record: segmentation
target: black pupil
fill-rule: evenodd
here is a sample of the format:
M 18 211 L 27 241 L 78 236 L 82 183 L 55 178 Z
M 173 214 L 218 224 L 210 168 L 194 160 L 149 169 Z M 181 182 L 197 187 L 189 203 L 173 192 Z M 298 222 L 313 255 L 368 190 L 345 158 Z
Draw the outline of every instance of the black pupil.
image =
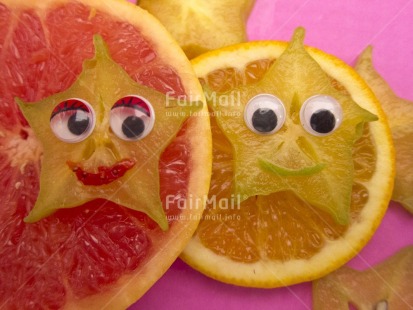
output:
M 134 138 L 138 137 L 144 132 L 145 126 L 144 121 L 140 118 L 136 116 L 129 116 L 123 121 L 122 126 L 122 131 L 126 137 L 130 138 Z
M 277 124 L 277 117 L 274 111 L 270 109 L 266 108 L 259 108 L 253 113 L 252 118 L 252 124 L 255 129 L 260 132 L 267 133 L 272 131 L 276 128 Z
M 81 113 L 74 113 L 69 117 L 68 124 L 68 128 L 71 133 L 78 136 L 82 135 L 87 129 L 89 125 L 89 119 L 85 114 Z
M 336 123 L 336 120 L 334 115 L 331 111 L 327 110 L 320 110 L 312 114 L 310 121 L 311 128 L 315 131 L 319 133 L 328 133 L 332 131 L 335 127 Z

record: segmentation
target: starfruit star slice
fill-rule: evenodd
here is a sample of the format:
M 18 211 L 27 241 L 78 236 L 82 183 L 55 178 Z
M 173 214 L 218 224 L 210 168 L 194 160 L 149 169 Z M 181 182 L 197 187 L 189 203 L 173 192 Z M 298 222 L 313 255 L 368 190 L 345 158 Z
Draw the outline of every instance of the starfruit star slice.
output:
M 409 246 L 404 248 L 378 265 L 363 271 L 354 270 L 348 267 L 343 267 L 321 279 L 313 282 L 313 308 L 316 310 L 327 310 L 331 309 L 344 310 L 348 310 L 350 304 L 357 309 L 410 309 L 413 305 L 413 286 L 411 280 L 413 276 L 413 246 Z
M 71 87 L 65 91 L 51 96 L 34 104 L 17 100 L 20 108 L 43 146 L 44 152 L 40 177 L 40 192 L 34 207 L 24 221 L 35 222 L 49 215 L 59 209 L 76 207 L 94 199 L 103 198 L 128 208 L 143 212 L 157 222 L 162 229 L 167 230 L 168 224 L 160 198 L 159 168 L 158 164 L 161 153 L 175 136 L 183 123 L 189 115 L 202 107 L 201 103 L 175 99 L 147 87 L 138 84 L 116 63 L 111 58 L 102 38 L 97 35 L 94 37 L 95 55 L 93 59 L 85 60 L 82 73 Z M 143 106 L 132 107 L 128 106 L 129 102 L 125 102 L 125 108 L 136 109 L 143 113 L 154 116 L 153 128 L 144 138 L 136 140 L 123 139 L 117 135 L 111 123 L 114 105 L 121 99 L 132 95 L 138 96 L 148 101 L 154 110 L 143 111 Z M 89 121 L 95 123 L 89 136 L 75 144 L 63 141 L 53 134 L 51 126 L 51 117 L 59 104 L 63 104 L 61 111 L 66 112 L 74 108 L 68 102 L 74 97 L 89 103 L 93 114 Z M 139 130 L 141 123 L 128 116 L 124 120 L 122 129 L 124 134 L 134 130 Z M 67 120 L 55 130 L 65 130 L 74 123 Z M 78 175 L 91 179 L 105 179 L 97 184 L 90 184 Z M 77 130 L 82 130 L 82 113 L 71 115 L 79 117 Z M 126 119 L 132 120 L 132 123 L 126 123 Z M 105 180 L 110 174 L 112 179 Z
M 236 88 L 224 93 L 212 93 L 206 86 L 207 96 L 210 107 L 215 113 L 218 124 L 233 146 L 234 152 L 234 194 L 246 198 L 257 195 L 264 195 L 284 191 L 292 191 L 303 200 L 329 213 L 339 224 L 348 224 L 354 174 L 352 154 L 355 142 L 361 135 L 364 123 L 377 120 L 377 117 L 359 106 L 348 93 L 338 90 L 332 86 L 331 79 L 305 49 L 303 44 L 304 36 L 304 29 L 298 27 L 286 51 L 277 59 L 262 79 L 256 83 Z M 277 97 L 286 113 L 277 120 L 286 119 L 277 132 L 266 134 L 257 133 L 250 129 L 246 123 L 247 104 L 254 98 L 263 94 Z M 330 134 L 317 134 L 305 128 L 305 120 L 301 117 L 307 100 L 311 100 L 315 96 L 334 98 L 342 112 L 341 124 Z M 323 104 L 316 109 L 325 109 Z
M 255 0 L 212 0 L 208 1 L 200 0 L 185 1 L 181 0 L 139 0 L 138 5 L 158 18 L 161 22 L 177 41 L 189 58 L 193 58 L 207 51 L 234 44 L 247 41 L 246 26 L 246 22 L 254 4 Z
M 413 102 L 399 97 L 395 94 L 391 88 L 379 73 L 374 69 L 372 58 L 372 48 L 370 45 L 362 52 L 357 61 L 355 68 L 358 73 L 362 76 L 378 98 L 384 111 L 388 117 L 389 122 L 396 151 L 396 176 L 392 199 L 402 204 L 409 212 L 413 214 L 413 130 L 412 122 L 413 116 Z

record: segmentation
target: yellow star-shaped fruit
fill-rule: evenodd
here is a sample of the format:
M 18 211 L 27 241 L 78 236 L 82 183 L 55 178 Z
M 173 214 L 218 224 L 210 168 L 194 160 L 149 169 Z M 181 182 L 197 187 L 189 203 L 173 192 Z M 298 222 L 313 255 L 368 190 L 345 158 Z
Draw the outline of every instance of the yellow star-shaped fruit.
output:
M 313 309 L 347 309 L 351 303 L 355 309 L 409 309 L 413 303 L 411 280 L 413 276 L 413 246 L 409 245 L 404 247 L 394 254 L 378 264 L 361 271 L 344 266 L 322 278 L 314 281 L 312 285 L 313 297 Z
M 368 46 L 359 57 L 355 69 L 367 83 L 375 94 L 388 118 L 396 153 L 396 177 L 392 196 L 392 200 L 396 201 L 402 204 L 409 212 L 413 214 L 413 130 L 412 122 L 413 116 L 413 102 L 399 97 L 393 91 L 390 86 L 376 70 L 373 64 L 372 53 L 372 47 Z
M 94 199 L 103 198 L 125 207 L 145 213 L 159 224 L 162 229 L 167 229 L 168 225 L 160 197 L 160 187 L 158 163 L 161 153 L 176 135 L 185 119 L 193 112 L 198 110 L 202 105 L 198 102 L 176 101 L 165 95 L 147 87 L 137 84 L 110 56 L 101 36 L 95 36 L 95 57 L 84 62 L 82 72 L 73 85 L 67 90 L 35 103 L 24 103 L 18 100 L 19 106 L 42 145 L 44 150 L 40 178 L 40 191 L 35 205 L 25 220 L 29 222 L 34 222 L 43 218 L 59 209 L 76 207 Z M 123 107 L 122 99 L 132 95 L 144 99 L 150 105 L 132 106 L 128 100 Z M 145 137 L 139 140 L 139 132 L 150 127 L 149 123 L 144 123 L 139 116 L 142 112 L 149 121 L 154 117 L 153 128 Z M 74 137 L 80 141 L 63 141 L 59 135 Z M 69 99 L 82 100 L 85 105 L 71 104 Z M 82 140 L 82 132 L 88 133 L 85 127 L 90 129 L 89 135 Z M 116 102 L 121 102 L 120 107 L 114 107 Z M 84 111 L 87 106 L 91 111 Z M 133 113 L 129 118 L 128 113 Z
M 268 195 L 275 192 L 292 191 L 303 200 L 330 213 L 338 223 L 344 224 L 348 222 L 353 180 L 353 165 L 352 152 L 354 143 L 360 136 L 365 122 L 376 120 L 375 116 L 360 107 L 348 93 L 336 87 L 336 82 L 326 74 L 318 64 L 306 51 L 303 44 L 304 30 L 299 27 L 285 52 L 278 58 L 259 82 L 235 89 L 230 92 L 217 94 L 210 93 L 205 96 L 216 100 L 208 102 L 223 132 L 232 144 L 234 152 L 234 193 L 245 199 L 255 195 Z
M 181 0 L 139 0 L 138 5 L 158 18 L 161 22 L 177 41 L 187 55 L 190 59 L 209 50 L 213 50 L 221 47 L 243 42 L 247 40 L 246 31 L 246 22 L 255 0 L 193 0 L 189 1 Z

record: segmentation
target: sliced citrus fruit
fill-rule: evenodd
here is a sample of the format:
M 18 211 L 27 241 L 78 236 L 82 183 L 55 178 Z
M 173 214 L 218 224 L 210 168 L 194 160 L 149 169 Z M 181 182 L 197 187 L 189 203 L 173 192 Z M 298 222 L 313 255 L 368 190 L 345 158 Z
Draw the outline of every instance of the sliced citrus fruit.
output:
M 413 129 L 412 125 L 413 111 L 413 102 L 401 98 L 396 95 L 387 83 L 374 68 L 372 60 L 372 46 L 365 49 L 359 57 L 355 69 L 367 83 L 373 91 L 379 100 L 384 111 L 388 117 L 396 152 L 396 176 L 392 199 L 402 204 L 409 212 L 413 213 Z
M 350 304 L 357 309 L 410 309 L 413 304 L 412 284 L 411 279 L 413 275 L 413 247 L 409 246 L 401 250 L 378 265 L 361 272 L 352 269 L 348 267 L 343 267 L 321 279 L 318 280 L 313 283 L 313 308 L 316 310 L 329 309 L 349 309 Z
M 171 0 L 139 0 L 138 5 L 156 16 L 174 37 L 190 59 L 207 51 L 242 42 L 247 41 L 246 28 L 246 22 L 255 0 L 215 0 L 207 1 L 199 0 L 193 1 Z
M 153 16 L 126 1 L 66 0 L 29 1 L 0 0 L 0 161 L 1 187 L 0 234 L 0 309 L 51 309 L 66 308 L 79 309 L 126 308 L 143 294 L 165 271 L 179 254 L 196 227 L 202 208 L 181 208 L 181 204 L 192 203 L 207 193 L 210 173 L 210 151 L 209 122 L 207 113 L 189 116 L 187 112 L 169 116 L 165 111 L 176 111 L 175 106 L 192 97 L 202 101 L 202 90 L 185 55 L 170 35 Z M 24 221 L 40 197 L 40 212 L 28 223 Z M 119 196 L 105 196 L 122 179 Z M 64 181 L 69 177 L 77 181 L 65 189 Z M 89 196 L 82 190 L 88 186 L 95 195 Z M 19 111 L 18 101 L 33 129 Z M 122 205 L 129 199 L 135 199 L 134 205 Z M 157 117 L 151 126 L 152 111 Z M 60 140 L 70 142 L 72 150 Z M 178 107 L 178 112 L 185 111 L 185 107 Z
M 209 276 L 224 282 L 250 287 L 278 287 L 315 279 L 334 270 L 351 258 L 367 243 L 379 224 L 388 204 L 392 189 L 394 173 L 394 157 L 391 136 L 385 116 L 374 96 L 360 77 L 348 66 L 338 59 L 314 48 L 303 48 L 303 29 L 298 29 L 291 44 L 280 42 L 252 42 L 225 48 L 202 55 L 192 61 L 194 68 L 204 87 L 212 115 L 211 120 L 213 139 L 213 171 L 207 207 L 196 233 L 181 256 L 191 266 Z

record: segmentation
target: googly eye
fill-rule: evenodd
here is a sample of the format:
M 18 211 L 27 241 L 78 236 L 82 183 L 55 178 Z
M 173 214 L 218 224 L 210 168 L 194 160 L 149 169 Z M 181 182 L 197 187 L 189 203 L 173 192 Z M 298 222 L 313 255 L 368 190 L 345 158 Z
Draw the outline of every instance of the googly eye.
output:
M 93 108 L 84 100 L 75 98 L 72 98 L 60 103 L 53 109 L 50 120 L 50 127 L 57 138 L 68 143 L 75 143 L 85 140 L 92 132 L 95 125 L 95 117 Z
M 252 131 L 258 134 L 271 134 L 277 132 L 283 125 L 285 121 L 285 108 L 283 104 L 280 99 L 272 95 L 268 94 L 261 94 L 252 98 L 247 104 L 244 110 L 244 120 L 248 128 Z
M 305 101 L 300 111 L 300 118 L 302 125 L 306 131 L 315 136 L 325 136 L 330 134 L 338 128 L 342 122 L 343 114 L 341 106 L 337 100 L 330 96 L 324 95 L 317 95 L 309 98 Z
M 142 139 L 148 135 L 153 128 L 155 120 L 155 114 L 152 105 L 144 98 L 139 96 L 131 95 L 122 98 L 117 101 L 112 108 L 110 114 L 110 126 L 115 135 L 121 139 L 128 141 L 136 141 Z

